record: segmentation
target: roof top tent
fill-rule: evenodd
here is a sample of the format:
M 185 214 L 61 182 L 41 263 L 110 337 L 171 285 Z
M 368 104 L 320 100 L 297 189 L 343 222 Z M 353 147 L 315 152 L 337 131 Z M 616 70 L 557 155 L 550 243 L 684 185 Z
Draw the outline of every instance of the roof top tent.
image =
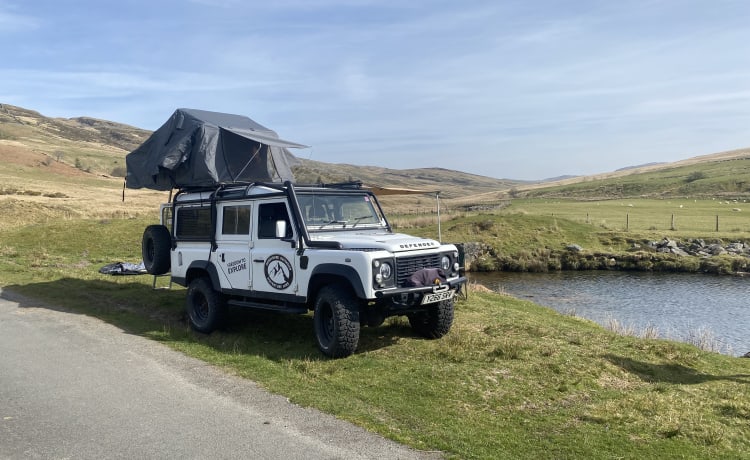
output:
M 185 189 L 201 187 L 210 187 L 220 184 L 239 182 L 279 182 L 295 180 L 290 167 L 297 159 L 286 149 L 291 148 L 306 148 L 308 146 L 280 139 L 276 133 L 245 116 L 191 109 L 177 109 L 167 122 L 158 129 L 140 146 L 126 156 L 127 173 L 125 185 L 129 188 L 147 188 L 157 190 Z

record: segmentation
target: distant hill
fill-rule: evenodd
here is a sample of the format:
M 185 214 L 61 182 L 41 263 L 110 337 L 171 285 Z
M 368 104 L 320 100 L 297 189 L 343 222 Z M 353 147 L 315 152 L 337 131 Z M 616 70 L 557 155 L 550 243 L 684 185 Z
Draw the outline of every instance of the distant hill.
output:
M 299 183 L 329 183 L 359 180 L 368 185 L 390 188 L 418 189 L 428 192 L 441 192 L 441 197 L 452 201 L 455 205 L 468 207 L 501 204 L 514 197 L 574 198 L 587 200 L 626 197 L 710 196 L 725 197 L 750 196 L 750 148 L 699 156 L 671 163 L 653 163 L 625 168 L 613 172 L 588 176 L 562 176 L 539 182 L 533 182 L 491 178 L 442 168 L 429 168 L 398 170 L 379 167 L 324 163 L 295 157 L 293 169 Z M 0 164 L 0 172 L 9 178 L 11 174 L 29 177 L 35 171 L 41 174 L 68 178 L 103 177 L 121 182 L 125 172 L 124 156 L 148 138 L 150 131 L 114 122 L 87 117 L 67 118 L 49 118 L 35 111 L 0 103 L 0 157 L 8 164 Z
M 48 140 L 58 139 L 75 142 L 100 144 L 118 148 L 124 151 L 131 151 L 139 145 L 150 135 L 150 131 L 145 130 L 119 123 L 87 117 L 69 118 L 51 118 L 34 111 L 6 104 L 0 104 L 0 128 L 7 137 L 21 137 L 27 140 L 31 140 L 35 137 Z
M 427 168 L 396 170 L 374 166 L 361 166 L 345 164 L 334 164 L 302 159 L 298 159 L 298 164 L 293 169 L 297 181 L 301 183 L 328 183 L 343 182 L 351 180 L 359 180 L 368 185 L 375 185 L 384 187 L 422 190 L 430 192 L 441 192 L 441 197 L 452 198 L 488 191 L 505 190 L 518 185 L 532 183 L 527 181 L 516 181 L 504 179 L 497 179 L 441 168 Z
M 746 148 L 695 157 L 671 163 L 659 163 L 619 170 L 614 172 L 572 179 L 546 184 L 535 184 L 516 188 L 517 196 L 552 198 L 571 198 L 591 200 L 637 197 L 654 198 L 685 197 L 744 198 L 750 197 L 750 148 Z
M 14 146 L 17 154 L 25 149 L 30 153 L 42 154 L 59 163 L 70 165 L 82 171 L 95 174 L 106 174 L 124 177 L 124 156 L 148 138 L 150 131 L 118 123 L 86 117 L 66 119 L 46 117 L 35 111 L 0 103 L 0 146 Z
M 539 183 L 545 183 L 556 182 L 571 179 L 573 179 L 580 176 L 572 175 L 561 175 L 563 176 L 558 176 L 550 178 L 542 179 L 544 180 L 539 181 Z
M 663 162 L 651 162 L 649 163 L 642 164 L 640 165 L 628 166 L 621 168 L 620 168 L 615 171 L 624 171 L 636 169 L 645 167 L 661 165 L 667 164 Z
M 85 172 L 122 178 L 125 173 L 124 157 L 148 138 L 150 131 L 114 122 L 87 117 L 66 118 L 51 118 L 34 111 L 6 104 L 0 104 L 0 153 L 3 146 L 14 146 L 16 157 L 25 147 L 30 153 L 42 154 L 58 163 L 63 163 Z M 439 168 L 399 170 L 378 167 L 323 163 L 294 157 L 294 172 L 298 183 L 329 183 L 358 180 L 366 184 L 392 188 L 405 188 L 429 191 L 440 191 L 445 198 L 505 189 L 530 182 L 492 178 Z

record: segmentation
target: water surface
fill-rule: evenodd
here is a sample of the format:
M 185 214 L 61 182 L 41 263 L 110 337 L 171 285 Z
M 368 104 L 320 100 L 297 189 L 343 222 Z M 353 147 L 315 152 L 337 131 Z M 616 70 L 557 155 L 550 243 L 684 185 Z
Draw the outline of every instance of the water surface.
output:
M 750 350 L 750 278 L 694 274 L 673 274 L 607 271 L 595 271 L 569 272 L 539 273 L 471 273 L 469 278 L 497 291 L 502 292 L 552 308 L 563 313 L 572 313 L 605 325 L 615 319 L 621 326 L 633 328 L 637 334 L 649 328 L 657 328 L 659 336 L 693 343 L 708 339 L 713 350 L 732 355 L 742 355 Z

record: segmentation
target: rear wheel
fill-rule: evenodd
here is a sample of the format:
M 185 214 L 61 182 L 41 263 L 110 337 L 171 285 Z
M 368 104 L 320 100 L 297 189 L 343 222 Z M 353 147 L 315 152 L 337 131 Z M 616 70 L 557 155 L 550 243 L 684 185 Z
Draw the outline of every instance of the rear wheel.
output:
M 149 225 L 144 231 L 142 242 L 142 255 L 144 266 L 149 274 L 160 275 L 167 273 L 170 269 L 171 234 L 166 226 L 160 225 Z
M 215 291 L 209 279 L 205 277 L 195 279 L 190 284 L 187 291 L 186 302 L 186 309 L 189 322 L 191 327 L 198 332 L 206 333 L 210 333 L 222 325 L 226 312 L 226 307 L 225 300 L 221 293 Z
M 322 288 L 319 292 L 315 303 L 314 318 L 314 329 L 319 348 L 323 354 L 333 358 L 339 358 L 351 355 L 357 348 L 360 333 L 359 306 L 359 301 L 349 289 L 339 285 L 332 285 Z
M 409 315 L 409 321 L 412 328 L 415 332 L 424 337 L 432 339 L 436 339 L 442 337 L 448 333 L 452 325 L 454 314 L 454 301 L 451 299 L 442 301 L 428 307 L 426 311 Z

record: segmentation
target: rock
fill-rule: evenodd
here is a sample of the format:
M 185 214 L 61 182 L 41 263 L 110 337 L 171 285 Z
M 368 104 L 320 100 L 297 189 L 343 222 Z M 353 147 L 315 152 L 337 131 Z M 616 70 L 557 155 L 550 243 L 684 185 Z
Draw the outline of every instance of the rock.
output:
M 582 251 L 583 249 L 582 247 L 576 244 L 570 244 L 566 246 L 566 248 L 568 251 L 575 252 L 577 253 Z
M 712 244 L 707 247 L 707 251 L 712 255 L 714 256 L 726 254 L 727 251 L 719 244 Z
M 678 247 L 672 247 L 674 248 L 670 248 L 670 252 L 676 255 L 681 256 L 687 256 L 691 255 L 687 252 L 683 250 Z
M 731 243 L 724 249 L 727 251 L 736 254 L 741 254 L 743 253 L 745 248 L 745 244 L 740 242 L 734 242 L 736 243 Z
M 488 245 L 476 242 L 469 242 L 463 243 L 464 257 L 464 266 L 468 269 L 472 268 L 476 260 L 484 256 L 493 254 L 493 249 Z

